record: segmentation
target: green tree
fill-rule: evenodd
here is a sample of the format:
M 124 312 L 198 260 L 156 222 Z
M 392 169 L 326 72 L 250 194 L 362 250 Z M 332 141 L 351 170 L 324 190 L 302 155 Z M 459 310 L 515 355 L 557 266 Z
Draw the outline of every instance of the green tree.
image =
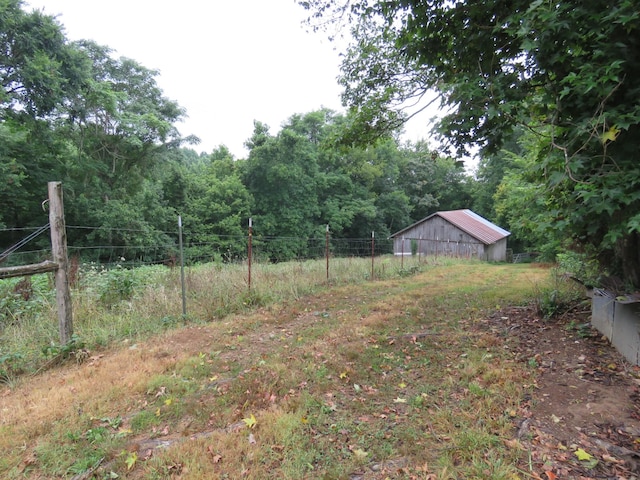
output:
M 526 132 L 518 137 L 517 145 L 512 143 L 515 151 L 505 149 L 490 158 L 489 162 L 498 165 L 492 170 L 485 166 L 486 171 L 496 175 L 487 179 L 487 184 L 491 186 L 494 216 L 497 222 L 509 230 L 512 234 L 511 246 L 522 251 L 535 251 L 540 252 L 544 261 L 554 261 L 556 255 L 566 245 L 566 240 L 560 232 L 552 226 L 553 216 L 549 214 L 553 209 L 553 203 L 548 196 L 539 194 L 545 188 L 543 179 L 539 176 L 538 163 L 540 143 L 534 133 Z
M 230 260 L 246 255 L 245 241 L 247 221 L 252 203 L 252 197 L 242 181 L 239 167 L 227 147 L 219 146 L 204 161 L 193 164 L 189 167 L 188 180 L 185 190 L 184 221 L 187 238 L 187 252 L 189 257 L 200 259 Z
M 312 237 L 317 232 L 320 209 L 318 204 L 317 187 L 318 166 L 317 161 L 317 148 L 310 139 L 309 134 L 299 122 L 300 118 L 295 115 L 276 136 L 271 136 L 263 124 L 257 122 L 254 134 L 247 144 L 252 147 L 244 169 L 244 183 L 255 200 L 253 211 L 256 236 L 271 237 L 288 237 L 288 239 L 270 243 L 268 249 L 271 258 L 279 261 L 306 255 L 306 238 Z
M 161 187 L 165 174 L 161 164 L 168 159 L 167 152 L 195 139 L 181 137 L 175 125 L 185 114 L 177 103 L 164 97 L 155 80 L 158 72 L 144 67 L 131 59 L 113 57 L 110 49 L 87 41 L 69 42 L 55 19 L 40 12 L 26 12 L 19 0 L 0 1 L 0 135 L 2 142 L 0 149 L 0 200 L 2 204 L 0 222 L 10 228 L 0 235 L 0 244 L 15 243 L 18 227 L 42 226 L 48 220 L 40 205 L 46 197 L 46 183 L 54 179 L 64 182 L 67 224 L 100 227 L 89 236 L 86 231 L 70 230 L 69 241 L 81 247 L 97 241 L 102 245 L 117 245 L 127 249 L 127 255 L 144 244 L 161 244 L 171 241 L 162 231 L 175 222 L 175 213 Z M 172 193 L 178 194 L 180 172 L 176 166 Z M 120 233 L 107 233 L 116 227 Z
M 403 154 L 399 148 L 396 140 L 391 137 L 380 138 L 374 145 L 363 147 L 338 145 L 335 141 L 350 124 L 349 117 L 334 114 L 328 120 L 323 131 L 319 160 L 320 174 L 320 187 L 319 200 L 322 211 L 322 220 L 330 224 L 334 236 L 357 238 L 369 238 L 372 232 L 376 232 L 379 237 L 384 237 L 409 223 L 411 207 L 409 198 L 404 190 L 403 168 L 404 162 Z
M 88 61 L 67 40 L 61 27 L 54 18 L 37 11 L 27 12 L 23 10 L 23 3 L 18 0 L 5 0 L 0 3 L 0 183 L 0 223 L 11 229 L 41 226 L 48 220 L 40 205 L 46 197 L 47 181 L 56 180 L 59 163 L 55 155 L 60 145 L 52 132 L 51 123 L 61 106 L 79 91 L 84 80 Z M 11 230 L 0 234 L 0 244 L 8 245 L 16 242 L 22 235 L 21 231 Z
M 464 163 L 447 156 L 443 156 L 437 151 L 431 149 L 425 141 L 420 141 L 414 144 L 409 143 L 402 148 L 404 159 L 400 175 L 402 189 L 409 197 L 412 208 L 411 213 L 411 221 L 415 222 L 439 210 L 451 210 L 471 207 L 471 199 L 468 175 L 464 172 Z
M 175 102 L 164 97 L 155 79 L 159 72 L 146 68 L 133 60 L 125 58 L 113 59 L 109 48 L 86 41 L 78 42 L 78 47 L 91 61 L 91 78 L 87 81 L 82 90 L 68 105 L 66 115 L 61 118 L 60 129 L 73 143 L 77 151 L 76 163 L 82 166 L 83 182 L 94 182 L 93 186 L 109 195 L 118 189 L 132 192 L 145 172 L 159 157 L 159 153 L 169 147 L 178 147 L 184 141 L 174 124 L 185 116 L 184 110 Z
M 113 198 L 97 207 L 90 197 L 82 195 L 73 200 L 74 206 L 86 208 L 86 214 L 81 225 L 97 227 L 89 230 L 85 237 L 74 238 L 73 246 L 84 245 L 94 247 L 88 255 L 93 260 L 113 262 L 121 260 L 150 262 L 164 260 L 176 254 L 176 235 L 171 235 L 166 232 L 177 232 L 177 219 L 162 197 L 161 185 L 144 178 L 139 186 L 139 190 L 126 198 Z M 168 231 L 160 229 L 162 224 Z M 168 219 L 174 220 L 170 226 Z M 96 245 L 105 248 L 95 248 Z M 81 233 L 87 232 L 84 228 Z
M 352 212 L 352 222 L 343 231 L 343 235 L 352 238 L 368 239 L 374 231 L 380 239 L 388 236 L 396 229 L 400 229 L 396 225 L 408 222 L 410 207 L 408 198 L 399 186 L 399 162 L 401 157 L 393 140 L 388 139 L 373 146 L 365 148 L 357 147 L 351 148 L 347 153 L 348 167 L 344 169 L 352 185 L 348 200 L 348 204 Z
M 317 189 L 319 209 L 319 223 L 329 225 L 333 238 L 361 238 L 370 236 L 372 230 L 376 229 L 378 214 L 376 204 L 376 196 L 372 189 L 376 176 L 382 171 L 371 168 L 373 160 L 367 157 L 360 148 L 347 148 L 333 142 L 346 123 L 345 116 L 332 114 L 326 117 L 326 121 L 322 127 L 322 139 L 319 143 Z M 378 172 L 373 174 L 365 174 L 365 170 Z
M 5 228 L 6 222 L 13 223 L 13 214 L 18 210 L 20 202 L 22 186 L 22 182 L 27 175 L 26 168 L 17 156 L 17 150 L 25 141 L 27 133 L 23 130 L 14 128 L 10 123 L 5 122 L 0 125 L 0 198 L 2 201 L 2 210 L 0 210 L 0 228 Z
M 0 80 L 0 107 L 4 119 L 10 114 L 19 115 L 24 113 L 36 117 L 42 117 L 52 112 L 73 92 L 78 90 L 84 81 L 84 76 L 87 59 L 69 44 L 59 23 L 52 17 L 38 11 L 24 12 L 22 0 L 3 0 L 0 4 Z
M 479 163 L 475 172 L 474 179 L 470 181 L 470 194 L 472 198 L 473 210 L 484 217 L 497 220 L 495 201 L 494 197 L 499 186 L 507 173 L 517 168 L 514 159 L 526 153 L 522 145 L 521 141 L 526 133 L 521 128 L 517 128 L 511 138 L 506 141 L 500 151 L 493 154 L 484 155 L 479 159 Z M 510 244 L 513 242 L 514 236 L 509 239 Z M 538 146 L 532 145 L 533 148 Z
M 440 92 L 442 105 L 449 110 L 440 123 L 440 131 L 461 152 L 470 144 L 478 145 L 483 153 L 496 153 L 518 125 L 536 133 L 541 145 L 536 163 L 554 228 L 578 245 L 595 251 L 604 264 L 611 265 L 631 286 L 640 287 L 640 169 L 637 158 L 640 123 L 640 86 L 635 80 L 640 72 L 640 13 L 635 0 L 550 2 L 543 0 L 493 0 L 484 2 L 435 0 L 364 0 L 347 2 L 339 0 L 312 0 L 301 2 L 316 17 L 334 16 L 352 21 L 354 42 L 346 54 L 343 69 L 344 99 L 358 115 L 353 131 L 378 134 L 404 118 L 399 106 L 433 88 Z
M 90 60 L 89 76 L 80 91 L 64 105 L 54 123 L 56 135 L 64 140 L 65 156 L 59 155 L 61 177 L 66 182 L 65 195 L 69 206 L 66 210 L 69 222 L 99 228 L 87 238 L 72 238 L 76 244 L 99 243 L 128 249 L 124 258 L 133 257 L 132 248 L 140 250 L 143 245 L 161 245 L 171 243 L 163 232 L 166 227 L 174 232 L 177 212 L 160 186 L 167 174 L 163 164 L 173 167 L 174 181 L 181 182 L 179 164 L 171 161 L 168 151 L 177 150 L 183 142 L 191 140 L 182 138 L 174 124 L 184 117 L 184 110 L 175 102 L 166 98 L 156 82 L 157 71 L 151 70 L 130 59 L 112 57 L 110 48 L 87 41 L 75 43 L 77 49 Z M 110 234 L 109 229 L 129 230 L 127 234 Z M 173 194 L 180 196 L 179 185 L 174 185 Z

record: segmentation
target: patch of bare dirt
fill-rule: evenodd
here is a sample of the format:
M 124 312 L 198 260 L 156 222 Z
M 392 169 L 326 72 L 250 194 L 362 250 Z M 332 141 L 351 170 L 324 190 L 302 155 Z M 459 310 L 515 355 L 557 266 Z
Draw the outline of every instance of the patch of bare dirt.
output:
M 492 315 L 485 324 L 494 333 L 505 338 L 504 347 L 518 359 L 537 371 L 537 382 L 521 407 L 516 424 L 516 436 L 522 446 L 530 452 L 530 461 L 521 469 L 531 473 L 532 477 L 546 480 L 563 479 L 636 479 L 640 478 L 640 369 L 629 364 L 590 324 L 590 313 L 583 304 L 552 320 L 542 320 L 533 307 L 521 308 L 508 308 Z M 535 472 L 545 472 L 541 478 Z

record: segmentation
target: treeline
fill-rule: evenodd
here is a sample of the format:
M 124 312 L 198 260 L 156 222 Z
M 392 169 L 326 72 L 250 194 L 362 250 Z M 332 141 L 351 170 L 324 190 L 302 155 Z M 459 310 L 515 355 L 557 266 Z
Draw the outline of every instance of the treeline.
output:
M 535 219 L 535 182 L 526 183 L 527 195 L 519 182 L 526 182 L 520 147 L 482 160 L 476 177 L 466 172 L 463 163 L 431 149 L 426 142 L 401 144 L 395 136 L 382 137 L 368 147 L 356 147 L 337 140 L 352 126 L 352 117 L 325 109 L 291 116 L 276 132 L 257 120 L 247 139 L 248 158 L 235 158 L 224 145 L 207 154 L 199 154 L 190 147 L 198 139 L 181 137 L 176 125 L 186 113 L 175 101 L 166 98 L 156 84 L 157 73 L 131 59 L 114 57 L 110 49 L 88 41 L 70 42 L 55 19 L 37 11 L 27 12 L 19 0 L 10 0 L 0 5 L 0 81 L 0 251 L 22 239 L 25 230 L 48 223 L 42 206 L 48 181 L 63 181 L 67 225 L 92 227 L 69 229 L 68 239 L 70 246 L 117 246 L 124 254 L 134 256 L 144 245 L 175 245 L 176 218 L 182 215 L 188 249 L 207 248 L 203 254 L 222 259 L 245 255 L 244 246 L 228 239 L 246 234 L 248 219 L 252 217 L 255 238 L 282 237 L 288 241 L 267 242 L 270 257 L 281 260 L 305 256 L 309 238 L 322 237 L 328 224 L 333 238 L 369 238 L 372 231 L 382 238 L 438 210 L 470 208 L 515 233 L 510 244 L 518 248 L 556 247 L 557 242 L 527 226 Z M 35 240 L 46 245 L 47 237 Z
M 209 154 L 199 154 L 188 148 L 159 148 L 147 161 L 145 169 L 138 169 L 135 175 L 122 175 L 117 188 L 112 188 L 100 177 L 87 177 L 83 172 L 90 164 L 78 165 L 71 159 L 60 159 L 60 168 L 47 170 L 51 178 L 62 180 L 65 191 L 65 212 L 68 225 L 93 227 L 88 229 L 72 228 L 68 230 L 69 244 L 78 247 L 95 245 L 116 247 L 127 259 L 135 256 L 142 246 L 175 244 L 177 227 L 177 215 L 182 217 L 187 247 L 192 255 L 213 256 L 222 259 L 246 256 L 246 242 L 237 241 L 247 235 L 248 219 L 252 218 L 254 238 L 270 258 L 281 260 L 308 256 L 309 238 L 323 238 L 328 224 L 332 238 L 369 238 L 372 232 L 383 238 L 438 209 L 468 208 L 472 199 L 470 192 L 471 181 L 460 162 L 434 154 L 425 143 L 401 146 L 393 139 L 382 140 L 374 147 L 363 149 L 330 146 L 330 139 L 345 118 L 326 109 L 301 115 L 293 115 L 277 134 L 271 134 L 264 124 L 256 122 L 253 134 L 248 140 L 249 154 L 246 159 L 237 159 L 222 145 Z M 33 180 L 32 189 L 18 189 L 22 200 L 5 220 L 6 227 L 34 227 L 46 222 L 47 215 L 40 207 L 46 191 L 46 176 L 39 182 L 30 178 L 31 167 L 27 167 L 20 182 L 23 187 Z M 17 240 L 24 235 L 22 231 L 4 231 L 6 240 Z M 266 241 L 278 236 L 279 242 Z M 361 254 L 371 253 L 366 247 Z

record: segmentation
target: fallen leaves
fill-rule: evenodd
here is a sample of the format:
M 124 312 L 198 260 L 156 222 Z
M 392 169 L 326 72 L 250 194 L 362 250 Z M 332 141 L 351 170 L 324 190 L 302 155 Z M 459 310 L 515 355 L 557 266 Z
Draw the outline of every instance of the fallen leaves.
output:
M 525 449 L 521 442 L 517 439 L 510 439 L 508 440 L 504 440 L 503 443 L 509 448 L 515 450 L 525 450 Z
M 222 455 L 217 452 L 212 445 L 207 447 L 207 452 L 212 458 L 213 463 L 216 464 L 220 463 L 222 460 Z
M 36 453 L 32 451 L 27 456 L 23 458 L 21 467 L 21 471 L 23 471 L 27 468 L 37 463 L 37 457 Z
M 156 393 L 154 397 L 157 398 L 161 397 L 165 395 L 166 395 L 166 388 L 165 386 L 161 386 Z
M 580 448 L 579 448 L 574 452 L 577 458 L 582 461 L 587 461 L 592 459 L 593 457 L 591 454 L 587 453 L 584 449 Z
M 254 414 L 252 414 L 247 418 L 243 418 L 242 420 L 248 428 L 253 428 L 256 426 L 257 422 L 256 418 L 255 418 Z
M 625 463 L 624 461 L 616 458 L 608 454 L 602 454 L 602 459 L 607 462 L 618 465 L 624 465 Z
M 369 454 L 369 453 L 364 450 L 361 448 L 357 448 L 353 445 L 349 445 L 348 448 L 353 454 L 356 459 L 360 461 L 362 461 L 366 459 Z
M 136 464 L 138 459 L 138 455 L 137 452 L 130 452 L 125 460 L 126 465 L 128 471 L 132 470 Z

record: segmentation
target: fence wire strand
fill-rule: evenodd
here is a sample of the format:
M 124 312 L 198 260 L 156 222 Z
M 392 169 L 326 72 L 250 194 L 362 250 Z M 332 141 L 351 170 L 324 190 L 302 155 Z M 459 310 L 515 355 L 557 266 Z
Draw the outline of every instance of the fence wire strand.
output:
M 323 258 L 328 255 L 332 257 L 364 257 L 394 253 L 394 239 L 375 237 L 374 251 L 372 252 L 372 238 L 342 238 L 321 236 L 307 237 L 259 235 L 252 235 L 252 260 L 268 262 L 298 261 Z M 166 236 L 159 243 L 135 244 L 124 241 L 115 244 L 102 241 L 97 245 L 86 245 L 88 235 L 96 231 L 109 233 L 126 232 L 149 232 L 142 229 L 96 227 L 71 225 L 66 227 L 69 231 L 90 232 L 81 236 L 69 235 L 68 255 L 77 262 L 84 263 L 118 264 L 124 266 L 131 266 L 156 264 L 175 265 L 180 257 L 178 243 L 178 231 L 152 232 Z M 196 238 L 190 238 L 190 231 L 183 231 L 184 238 L 183 247 L 185 265 L 214 262 L 238 263 L 248 261 L 248 235 L 211 235 L 212 241 L 201 241 Z M 45 249 L 33 249 L 28 251 L 16 252 L 19 248 L 35 238 L 48 228 L 48 224 L 36 229 L 26 237 L 0 254 L 0 262 L 12 254 L 11 263 L 21 264 L 48 259 L 51 253 Z M 455 249 L 436 241 L 435 245 L 443 244 L 427 251 L 420 248 L 418 254 L 456 255 L 473 256 L 472 248 L 461 249 L 457 244 Z M 411 239 L 408 239 L 401 253 L 396 246 L 396 255 L 412 255 Z M 419 239 L 419 243 L 426 243 L 429 239 Z
M 48 222 L 47 224 L 38 228 L 30 234 L 19 241 L 5 250 L 4 252 L 0 253 L 0 264 L 6 259 L 12 254 L 31 241 L 37 237 L 49 228 L 50 224 Z

